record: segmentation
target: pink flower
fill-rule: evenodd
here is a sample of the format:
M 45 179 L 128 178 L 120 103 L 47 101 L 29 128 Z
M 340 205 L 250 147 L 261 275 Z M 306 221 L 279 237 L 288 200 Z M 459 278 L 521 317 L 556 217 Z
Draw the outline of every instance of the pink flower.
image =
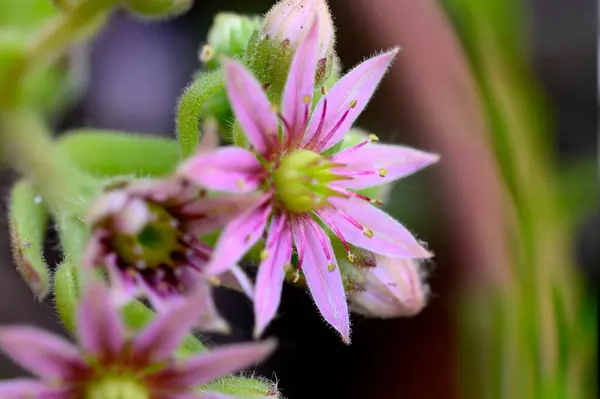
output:
M 356 263 L 357 276 L 351 276 L 350 280 L 353 287 L 349 293 L 350 308 L 354 312 L 367 317 L 380 318 L 393 318 L 405 316 L 413 316 L 420 312 L 426 305 L 429 289 L 425 281 L 425 274 L 421 264 L 418 260 L 410 259 L 395 259 L 373 254 L 361 254 L 359 259 Z
M 197 190 L 180 177 L 160 180 L 139 180 L 111 188 L 97 198 L 88 211 L 87 221 L 93 231 L 85 250 L 83 262 L 86 267 L 100 267 L 107 270 L 111 287 L 111 299 L 115 302 L 121 304 L 135 297 L 146 297 L 157 311 L 162 312 L 182 302 L 186 294 L 194 290 L 197 284 L 204 284 L 209 292 L 209 276 L 204 272 L 213 250 L 197 237 L 211 233 L 228 222 L 237 213 L 253 202 L 246 196 L 236 196 L 225 199 L 205 198 L 206 193 Z M 252 285 L 238 266 L 234 265 L 223 278 L 225 283 L 252 296 Z M 217 314 L 211 296 L 206 294 L 204 306 L 212 311 L 206 314 L 213 320 L 212 325 L 204 319 L 204 327 L 213 330 L 226 330 L 226 324 Z
M 290 262 L 294 245 L 298 254 L 298 269 L 303 273 L 313 298 L 325 320 L 339 331 L 344 341 L 349 342 L 350 331 L 348 309 L 342 280 L 328 235 L 322 226 L 327 226 L 347 249 L 349 260 L 353 259 L 349 244 L 389 257 L 402 258 L 426 258 L 432 256 L 403 226 L 375 206 L 379 202 L 352 191 L 395 181 L 437 161 L 439 156 L 402 146 L 378 144 L 376 137 L 331 156 L 322 154 L 341 140 L 365 107 L 396 54 L 397 48 L 367 60 L 348 73 L 319 101 L 311 115 L 311 110 L 318 53 L 319 23 L 315 19 L 293 58 L 285 88 L 280 112 L 268 101 L 256 79 L 238 62 L 228 59 L 224 63 L 228 95 L 236 117 L 252 146 L 251 150 L 235 147 L 227 147 L 193 157 L 182 166 L 181 173 L 193 182 L 210 189 L 240 193 L 261 192 L 262 196 L 250 209 L 230 222 L 223 231 L 207 269 L 216 274 L 229 269 L 259 240 L 268 226 L 265 248 L 256 281 L 255 304 L 256 321 L 255 334 L 259 335 L 274 316 L 279 304 L 285 265 Z
M 251 365 L 267 356 L 274 348 L 274 341 L 259 343 L 233 345 L 185 358 L 176 357 L 175 352 L 185 335 L 189 333 L 203 305 L 197 301 L 204 293 L 191 295 L 185 304 L 167 314 L 160 314 L 142 330 L 132 335 L 123 324 L 117 309 L 110 304 L 106 288 L 98 283 L 91 283 L 85 290 L 77 313 L 77 346 L 45 331 L 27 326 L 4 327 L 0 329 L 0 348 L 18 364 L 41 379 L 19 379 L 0 382 L 0 397 L 4 399 L 38 398 L 43 399 L 127 398 L 136 399 L 173 399 L 190 398 L 215 399 L 225 397 L 215 393 L 197 391 L 197 387 L 205 384 L 225 374 Z

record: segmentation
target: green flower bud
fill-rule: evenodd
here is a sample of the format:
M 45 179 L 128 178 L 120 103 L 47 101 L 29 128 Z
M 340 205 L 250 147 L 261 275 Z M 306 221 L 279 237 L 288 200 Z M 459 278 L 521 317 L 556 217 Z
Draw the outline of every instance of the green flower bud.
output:
M 211 70 L 219 67 L 219 56 L 224 55 L 235 58 L 242 58 L 245 53 L 249 40 L 254 32 L 260 28 L 262 21 L 260 17 L 256 16 L 246 16 L 227 12 L 223 12 L 216 15 L 213 21 L 213 24 L 209 32 L 206 45 L 201 48 L 199 56 L 201 61 L 205 64 L 206 68 Z
M 124 5 L 131 11 L 142 18 L 149 19 L 166 19 L 175 17 L 188 11 L 193 4 L 193 0 L 124 0 Z

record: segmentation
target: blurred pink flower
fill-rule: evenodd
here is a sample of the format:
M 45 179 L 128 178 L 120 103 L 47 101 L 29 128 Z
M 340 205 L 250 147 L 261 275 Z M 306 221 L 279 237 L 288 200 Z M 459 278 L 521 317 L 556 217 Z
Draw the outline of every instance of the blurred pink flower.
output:
M 251 198 L 244 196 L 236 196 L 225 199 L 204 198 L 205 194 L 179 177 L 160 180 L 138 180 L 111 189 L 100 195 L 88 210 L 87 221 L 93 231 L 86 247 L 83 262 L 86 267 L 101 267 L 107 270 L 111 288 L 111 299 L 120 305 L 136 297 L 146 297 L 157 311 L 162 312 L 182 302 L 186 294 L 193 291 L 200 284 L 204 284 L 207 292 L 204 305 L 213 323 L 203 323 L 206 328 L 212 330 L 226 330 L 226 323 L 218 316 L 210 294 L 210 279 L 205 270 L 213 250 L 197 238 L 210 233 L 226 224 L 235 215 L 250 204 Z M 252 296 L 252 286 L 249 280 L 238 266 L 234 265 L 222 279 L 231 286 Z
M 166 314 L 160 314 L 142 330 L 132 336 L 123 324 L 117 308 L 110 304 L 106 287 L 94 281 L 86 288 L 77 313 L 77 330 L 78 346 L 74 345 L 48 332 L 28 326 L 13 326 L 0 328 L 0 348 L 19 365 L 37 375 L 40 379 L 19 379 L 0 382 L 0 397 L 7 399 L 42 398 L 47 399 L 119 398 L 188 399 L 214 399 L 226 397 L 216 393 L 196 391 L 198 387 L 228 373 L 251 365 L 267 356 L 274 348 L 274 341 L 232 345 L 182 359 L 176 357 L 175 352 L 185 335 L 189 332 L 202 309 L 203 293 L 196 293 L 190 296 L 186 303 Z

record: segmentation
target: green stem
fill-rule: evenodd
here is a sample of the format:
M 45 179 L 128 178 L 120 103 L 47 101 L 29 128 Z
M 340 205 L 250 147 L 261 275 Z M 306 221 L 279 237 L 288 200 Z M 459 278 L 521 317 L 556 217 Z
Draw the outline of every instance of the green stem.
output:
M 51 139 L 50 133 L 39 115 L 27 109 L 0 110 L 0 147 L 4 157 L 15 170 L 29 180 L 44 199 L 50 211 L 56 215 L 68 211 L 77 217 L 82 217 L 89 198 L 98 191 L 101 186 L 101 182 L 81 172 Z
M 187 88 L 181 97 L 179 103 L 177 117 L 177 130 L 181 147 L 182 157 L 184 158 L 191 154 L 195 149 L 199 142 L 199 121 L 205 105 L 215 94 L 224 89 L 224 78 L 221 70 L 217 70 L 202 75 Z

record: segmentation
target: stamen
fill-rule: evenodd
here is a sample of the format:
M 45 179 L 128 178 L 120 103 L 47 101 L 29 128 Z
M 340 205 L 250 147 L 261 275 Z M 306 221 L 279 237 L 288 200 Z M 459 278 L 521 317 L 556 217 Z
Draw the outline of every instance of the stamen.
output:
M 381 168 L 380 167 L 379 172 L 380 177 L 384 177 L 387 176 L 388 172 L 387 169 L 383 168 Z
M 308 143 L 307 142 L 305 148 L 313 148 L 316 143 L 316 141 L 320 135 L 321 131 L 322 131 L 327 111 L 327 98 L 324 98 L 323 103 L 323 107 L 321 115 L 318 126 L 316 130 Z
M 222 285 L 222 281 L 217 277 L 215 276 L 211 276 L 208 280 L 210 283 L 216 286 L 220 286 Z
M 260 259 L 261 261 L 265 261 L 269 256 L 269 252 L 265 249 L 263 249 L 260 253 Z
M 305 104 L 309 104 L 311 100 L 310 96 L 308 95 L 304 95 L 306 96 L 303 96 L 302 100 Z
M 322 95 L 326 95 L 328 94 L 328 90 L 326 86 L 323 85 L 321 88 L 321 91 Z
M 323 230 L 319 227 L 315 221 L 311 219 L 307 220 L 314 231 L 321 245 L 327 259 L 327 260 L 331 260 L 332 255 L 331 254 L 329 250 Z
M 355 257 L 357 256 L 350 252 L 348 252 L 347 257 L 349 262 L 351 263 L 355 263 L 357 258 Z
M 365 228 L 364 231 L 364 235 L 368 238 L 372 238 L 374 235 L 373 231 L 371 229 L 367 228 Z
M 333 186 L 329 186 L 330 189 L 346 197 L 353 197 L 361 199 L 369 202 L 376 205 L 383 205 L 382 201 L 375 199 L 373 199 L 362 194 L 339 187 Z
M 271 112 L 276 113 L 278 113 L 279 107 L 275 104 L 271 104 L 270 107 Z
M 281 121 L 284 127 L 284 131 L 288 133 L 283 135 L 286 137 L 286 146 L 289 147 L 291 146 L 292 134 L 293 134 L 291 125 L 290 124 L 284 117 L 281 113 L 276 114 Z
M 331 272 L 335 271 L 336 267 L 334 263 L 328 263 L 327 268 L 329 272 Z
M 357 104 L 357 100 L 351 100 L 349 104 L 350 108 L 355 108 L 355 107 Z
M 322 212 L 316 211 L 317 215 L 332 229 L 335 234 L 340 240 L 345 249 L 348 253 L 350 253 L 350 249 L 348 244 L 341 232 L 336 225 L 332 222 L 330 218 L 329 218 Z
M 300 273 L 298 269 L 294 274 L 292 279 L 292 283 L 294 283 L 294 284 L 298 282 L 300 277 Z
M 367 144 L 370 143 L 370 140 L 364 140 L 356 145 L 348 148 L 345 150 L 340 152 L 330 157 L 331 161 L 334 161 L 339 158 L 354 152 L 361 148 Z
M 214 57 L 215 53 L 214 49 L 209 45 L 204 45 L 199 55 L 199 58 L 201 62 L 205 63 L 209 61 Z
M 317 149 L 319 149 L 323 147 L 335 134 L 347 117 L 351 109 L 347 109 L 337 123 L 318 144 Z
M 262 87 L 263 91 L 266 92 L 270 87 L 270 83 L 269 82 L 265 83 Z
M 370 141 L 375 142 L 379 141 L 379 139 L 377 135 L 373 134 L 369 134 L 368 137 Z

